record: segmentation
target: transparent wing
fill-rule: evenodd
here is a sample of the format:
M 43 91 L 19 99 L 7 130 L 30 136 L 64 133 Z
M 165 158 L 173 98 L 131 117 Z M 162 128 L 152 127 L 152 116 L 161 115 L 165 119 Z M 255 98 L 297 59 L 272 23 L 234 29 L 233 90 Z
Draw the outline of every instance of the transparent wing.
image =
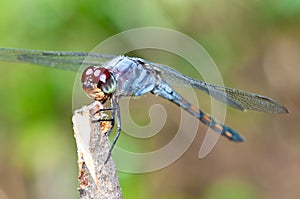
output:
M 178 86 L 179 82 L 183 85 L 188 85 L 205 92 L 210 95 L 216 99 L 233 107 L 237 109 L 245 111 L 246 110 L 252 110 L 261 112 L 276 113 L 287 113 L 288 111 L 286 108 L 274 100 L 264 96 L 244 91 L 231 88 L 224 87 L 200 81 L 186 76 L 180 73 L 173 69 L 166 66 L 145 61 L 145 62 L 158 71 L 165 81 L 171 85 Z
M 173 69 L 166 66 L 149 62 L 144 60 L 142 61 L 148 64 L 154 69 L 158 71 L 165 80 L 167 82 L 172 85 L 178 85 L 178 79 L 181 85 L 188 85 L 203 91 L 214 97 L 218 100 L 241 110 L 252 110 L 264 112 L 279 113 L 284 113 L 288 112 L 286 108 L 277 102 L 269 98 L 257 94 L 220 86 L 210 84 L 185 76 Z M 29 50 L 10 48 L 0 48 L 0 60 L 5 61 L 30 63 L 42 65 L 49 67 L 72 71 L 78 71 L 80 65 L 90 66 L 91 65 L 103 65 L 109 61 L 117 57 L 118 56 L 93 53 L 81 52 L 67 52 L 49 51 Z
M 55 68 L 72 71 L 78 71 L 80 65 L 84 65 L 88 66 L 93 65 L 102 65 L 116 57 L 116 56 L 112 55 L 98 54 L 94 53 L 82 52 L 67 52 L 49 51 L 29 50 L 13 48 L 0 48 L 0 61 L 20 62 L 31 63 L 45 66 Z

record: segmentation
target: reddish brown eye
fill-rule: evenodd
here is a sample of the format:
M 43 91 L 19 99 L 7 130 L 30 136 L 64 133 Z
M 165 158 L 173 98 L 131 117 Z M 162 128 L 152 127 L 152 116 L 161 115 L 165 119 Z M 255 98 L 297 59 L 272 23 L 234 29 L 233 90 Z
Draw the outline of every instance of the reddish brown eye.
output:
M 90 66 L 84 70 L 82 74 L 81 83 L 82 81 L 82 86 L 84 90 L 89 89 L 94 89 L 98 82 L 95 81 L 94 74 L 95 67 L 94 66 Z
M 96 69 L 94 73 L 95 81 L 98 81 L 98 85 L 102 85 L 105 84 L 112 78 L 111 75 L 108 70 L 102 67 L 101 67 L 97 69 Z
M 99 67 L 91 66 L 87 68 L 86 68 L 83 73 L 82 76 L 82 85 L 84 89 L 92 89 L 96 87 L 102 90 L 104 93 L 109 94 L 114 92 L 116 88 L 116 83 L 115 79 L 111 73 L 105 68 L 103 67 Z

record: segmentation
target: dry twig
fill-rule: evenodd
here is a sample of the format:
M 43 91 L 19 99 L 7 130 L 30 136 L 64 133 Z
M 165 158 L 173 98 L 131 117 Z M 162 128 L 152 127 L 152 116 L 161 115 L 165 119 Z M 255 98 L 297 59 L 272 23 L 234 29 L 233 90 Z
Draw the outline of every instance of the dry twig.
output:
M 95 118 L 94 112 L 104 107 L 99 102 L 95 102 L 89 106 L 85 106 L 80 109 L 75 111 L 72 119 L 74 127 L 76 142 L 78 150 L 78 158 L 79 174 L 78 178 L 79 182 L 79 188 L 78 188 L 81 199 L 93 198 L 94 199 L 117 199 L 122 198 L 122 194 L 115 166 L 111 157 L 105 166 L 104 163 L 108 155 L 110 147 L 108 139 L 105 133 L 111 128 L 112 128 L 109 121 L 99 122 L 93 122 Z M 99 114 L 100 119 L 103 115 Z

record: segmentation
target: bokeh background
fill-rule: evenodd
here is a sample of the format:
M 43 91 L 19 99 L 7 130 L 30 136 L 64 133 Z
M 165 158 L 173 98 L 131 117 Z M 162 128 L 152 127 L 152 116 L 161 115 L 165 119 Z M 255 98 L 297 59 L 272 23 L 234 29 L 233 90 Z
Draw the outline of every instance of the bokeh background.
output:
M 278 100 L 288 108 L 290 113 L 286 115 L 276 115 L 252 112 L 245 113 L 229 108 L 226 123 L 241 133 L 248 140 L 242 144 L 231 143 L 225 139 L 220 139 L 214 149 L 206 158 L 199 160 L 197 155 L 206 129 L 205 125 L 200 125 L 198 135 L 190 148 L 178 161 L 166 168 L 152 173 L 138 174 L 119 173 L 124 196 L 131 199 L 140 198 L 185 199 L 195 198 L 210 199 L 220 198 L 225 199 L 251 199 L 298 198 L 300 185 L 300 136 L 299 132 L 300 86 L 300 55 L 300 0 L 287 0 L 241 1 L 237 0 L 203 1 L 190 0 L 186 1 L 157 0 L 147 1 L 87 0 L 83 1 L 59 0 L 16 0 L 0 2 L 0 46 L 44 50 L 89 51 L 106 38 L 125 30 L 132 28 L 151 26 L 169 28 L 180 31 L 196 40 L 207 50 L 218 66 L 226 86 L 232 87 L 266 95 Z M 72 91 L 75 74 L 71 72 L 52 69 L 35 65 L 0 62 L 0 199 L 67 198 L 78 198 L 77 187 L 77 161 L 75 141 L 73 136 L 71 120 L 72 112 Z M 168 114 L 167 126 L 153 145 L 158 146 L 173 136 L 172 132 L 176 132 L 176 120 L 179 108 L 163 100 Z M 140 100 L 135 100 L 131 115 L 146 119 L 137 122 L 145 123 L 150 122 L 147 113 L 141 114 L 145 104 L 150 104 L 154 97 L 148 96 Z M 151 52 L 147 58 L 151 61 L 169 63 L 185 74 L 190 75 L 190 71 L 174 61 L 165 59 L 165 53 Z M 209 112 L 209 98 L 199 93 L 200 106 Z M 126 147 L 128 140 L 121 137 L 120 145 Z M 202 104 L 202 97 L 206 98 Z

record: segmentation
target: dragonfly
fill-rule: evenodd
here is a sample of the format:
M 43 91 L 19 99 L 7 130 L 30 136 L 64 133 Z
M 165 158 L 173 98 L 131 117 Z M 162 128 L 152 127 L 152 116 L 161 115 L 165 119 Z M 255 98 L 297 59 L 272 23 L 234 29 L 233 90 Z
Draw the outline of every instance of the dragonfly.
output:
M 119 101 L 121 97 L 139 96 L 150 93 L 168 100 L 174 103 L 185 110 L 213 130 L 232 141 L 236 142 L 240 142 L 244 141 L 243 137 L 231 128 L 219 122 L 199 108 L 193 105 L 181 95 L 175 91 L 172 86 L 177 86 L 179 83 L 203 91 L 216 99 L 241 111 L 250 110 L 269 113 L 288 113 L 288 110 L 284 106 L 272 99 L 261 95 L 235 89 L 212 84 L 189 77 L 165 65 L 150 62 L 144 59 L 122 55 L 121 56 L 84 52 L 43 51 L 12 48 L 0 48 L 0 60 L 4 61 L 30 63 L 55 68 L 72 71 L 78 71 L 81 64 L 86 68 L 82 71 L 82 79 L 81 77 L 82 88 L 89 97 L 103 104 L 110 100 L 110 107 L 98 110 L 101 111 L 112 110 L 112 127 L 117 117 L 117 132 L 110 149 L 108 157 L 106 161 L 107 162 L 114 147 L 121 133 L 121 123 Z

